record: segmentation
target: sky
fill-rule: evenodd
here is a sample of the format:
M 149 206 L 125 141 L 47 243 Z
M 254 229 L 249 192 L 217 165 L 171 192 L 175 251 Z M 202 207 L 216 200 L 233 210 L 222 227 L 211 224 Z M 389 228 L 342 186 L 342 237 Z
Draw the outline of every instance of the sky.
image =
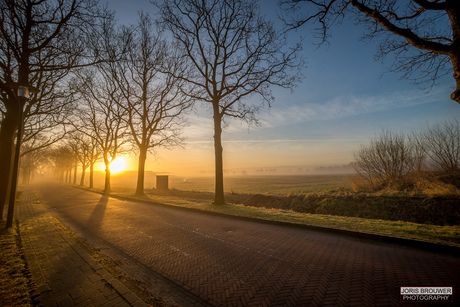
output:
M 271 108 L 265 108 L 257 115 L 262 125 L 250 128 L 244 123 L 232 120 L 223 134 L 224 169 L 240 171 L 262 168 L 293 167 L 309 167 L 347 164 L 353 161 L 353 152 L 386 129 L 400 133 L 409 133 L 422 130 L 428 125 L 443 121 L 452 116 L 460 119 L 460 105 L 449 98 L 454 86 L 454 80 L 450 74 L 440 79 L 434 88 L 426 90 L 408 80 L 401 80 L 399 73 L 385 73 L 390 62 L 375 62 L 374 57 L 378 41 L 366 43 L 359 40 L 363 31 L 362 27 L 347 22 L 334 29 L 328 45 L 318 47 L 311 31 L 305 27 L 290 35 L 294 44 L 299 36 L 303 37 L 303 52 L 308 65 L 303 71 L 304 78 L 294 91 L 272 88 L 275 100 Z M 213 128 L 210 110 L 200 109 L 199 103 L 197 113 L 188 116 L 188 125 L 182 134 L 186 139 L 186 146 L 170 150 L 159 149 L 156 156 L 149 155 L 146 170 L 171 174 L 212 174 L 214 169 Z M 156 8 L 147 0 L 113 0 L 108 3 L 109 8 L 116 11 L 116 17 L 121 24 L 136 23 L 138 9 L 154 14 Z M 263 13 L 272 20 L 277 20 L 276 0 L 263 0 Z M 127 159 L 127 169 L 137 170 L 137 163 L 134 155 Z

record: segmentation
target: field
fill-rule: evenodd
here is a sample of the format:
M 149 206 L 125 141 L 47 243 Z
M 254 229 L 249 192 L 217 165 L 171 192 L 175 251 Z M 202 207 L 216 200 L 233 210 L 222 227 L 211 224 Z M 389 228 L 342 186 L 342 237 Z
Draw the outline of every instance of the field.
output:
M 294 194 L 325 193 L 335 192 L 339 190 L 351 188 L 351 184 L 349 179 L 349 175 L 306 175 L 296 176 L 280 175 L 278 176 L 230 176 L 224 177 L 224 188 L 226 193 L 249 194 L 259 194 L 278 195 L 282 196 Z M 183 191 L 214 192 L 214 177 L 185 177 L 173 175 L 169 177 L 169 188 Z M 136 185 L 136 181 L 137 177 L 135 172 L 130 172 L 112 176 L 112 185 L 113 189 L 122 188 L 129 188 L 134 189 Z M 156 177 L 154 173 L 146 172 L 145 189 L 153 189 L 156 185 Z M 96 188 L 103 188 L 103 174 L 97 174 L 95 185 Z
M 248 194 L 288 195 L 293 194 L 324 193 L 333 192 L 338 189 L 351 187 L 348 175 L 315 175 L 293 176 L 283 175 L 285 176 L 250 176 L 228 177 L 224 179 L 224 185 L 225 191 L 229 193 Z M 172 177 L 170 181 L 170 188 L 174 188 L 179 190 L 192 191 L 212 192 L 214 188 L 214 179 L 210 177 L 202 177 L 190 178 Z

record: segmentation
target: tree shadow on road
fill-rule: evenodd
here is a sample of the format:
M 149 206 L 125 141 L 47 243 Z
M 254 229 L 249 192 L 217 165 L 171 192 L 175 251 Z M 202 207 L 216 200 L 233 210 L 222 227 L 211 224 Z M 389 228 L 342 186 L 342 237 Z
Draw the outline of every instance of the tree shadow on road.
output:
M 99 229 L 101 226 L 102 222 L 107 206 L 108 200 L 108 196 L 106 195 L 102 195 L 99 201 L 96 205 L 87 222 L 87 226 L 90 227 L 95 230 Z

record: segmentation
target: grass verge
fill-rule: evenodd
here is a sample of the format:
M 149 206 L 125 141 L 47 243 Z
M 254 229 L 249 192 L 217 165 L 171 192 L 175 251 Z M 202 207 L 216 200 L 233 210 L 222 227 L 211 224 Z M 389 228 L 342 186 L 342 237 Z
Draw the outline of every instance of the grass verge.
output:
M 133 194 L 134 190 L 126 189 L 117 189 L 111 192 L 112 196 L 155 202 L 168 205 L 205 211 L 235 216 L 302 225 L 331 228 L 369 234 L 381 235 L 385 236 L 433 243 L 452 246 L 460 247 L 460 225 L 450 226 L 441 226 L 398 221 L 392 221 L 377 219 L 369 219 L 354 217 L 348 217 L 318 214 L 299 213 L 290 210 L 270 209 L 258 207 L 254 207 L 237 204 L 230 204 L 219 206 L 211 204 L 211 202 L 204 194 L 202 199 L 184 197 L 181 192 L 181 197 L 164 194 L 151 193 L 147 190 L 145 196 L 136 196 Z M 92 190 L 98 192 L 102 192 L 102 190 Z
M 5 229 L 5 221 L 0 221 L 0 306 L 33 306 L 29 290 L 28 282 L 29 280 L 27 276 L 26 262 L 22 254 L 18 236 L 19 236 L 17 224 L 12 228 Z

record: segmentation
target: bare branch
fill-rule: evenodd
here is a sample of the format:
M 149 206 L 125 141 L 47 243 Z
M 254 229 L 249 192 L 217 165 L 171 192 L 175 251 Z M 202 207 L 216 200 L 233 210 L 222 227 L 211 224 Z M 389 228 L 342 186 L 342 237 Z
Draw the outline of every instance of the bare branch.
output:
M 356 23 L 366 26 L 364 38 L 369 39 L 380 39 L 381 43 L 377 55 L 379 59 L 392 53 L 394 62 L 389 71 L 402 72 L 404 78 L 413 79 L 417 84 L 429 82 L 432 87 L 439 77 L 453 72 L 457 90 L 451 94 L 451 99 L 460 103 L 460 8 L 457 1 L 447 0 L 442 1 L 412 0 L 402 3 L 395 0 L 316 0 L 281 0 L 279 2 L 284 14 L 283 18 L 287 26 L 292 29 L 307 23 L 317 23 L 321 25 L 319 29 L 321 39 L 320 44 L 327 41 L 331 27 L 341 22 L 345 15 L 355 18 Z M 421 59 L 427 60 L 424 65 Z M 450 61 L 450 66 L 446 65 Z
M 227 1 L 223 0 L 204 1 L 196 0 L 168 0 L 159 6 L 162 18 L 161 23 L 165 29 L 170 31 L 184 52 L 189 68 L 181 75 L 173 75 L 193 87 L 191 91 L 183 92 L 191 98 L 207 102 L 213 113 L 215 134 L 216 178 L 216 188 L 215 203 L 223 203 L 223 174 L 221 137 L 222 131 L 222 124 L 226 116 L 242 119 L 251 124 L 256 122 L 255 115 L 264 103 L 270 104 L 273 99 L 269 85 L 276 85 L 292 89 L 300 77 L 300 69 L 303 63 L 298 53 L 300 46 L 289 49 L 284 36 L 274 29 L 273 25 L 259 16 L 257 2 L 246 0 Z M 262 103 L 256 103 L 247 99 L 256 95 L 262 99 Z

